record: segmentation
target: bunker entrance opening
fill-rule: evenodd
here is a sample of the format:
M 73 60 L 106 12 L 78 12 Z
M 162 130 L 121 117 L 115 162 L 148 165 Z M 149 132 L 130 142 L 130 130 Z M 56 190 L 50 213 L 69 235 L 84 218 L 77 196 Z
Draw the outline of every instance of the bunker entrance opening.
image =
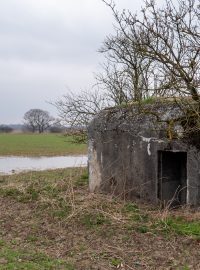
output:
M 159 151 L 158 154 L 158 198 L 164 205 L 175 206 L 186 204 L 187 188 L 187 153 L 185 152 L 162 151 Z

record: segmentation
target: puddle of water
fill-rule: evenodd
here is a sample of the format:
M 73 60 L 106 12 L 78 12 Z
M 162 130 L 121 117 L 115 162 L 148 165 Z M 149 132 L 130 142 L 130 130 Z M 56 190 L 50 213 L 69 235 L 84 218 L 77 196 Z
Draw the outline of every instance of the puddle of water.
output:
M 18 173 L 24 171 L 36 171 L 41 170 L 54 169 L 72 167 L 76 167 L 87 166 L 87 160 L 88 160 L 87 156 L 67 156 L 45 157 L 44 156 L 38 157 L 26 157 L 12 156 L 6 157 L 0 156 L 0 173 L 1 175 L 6 174 Z

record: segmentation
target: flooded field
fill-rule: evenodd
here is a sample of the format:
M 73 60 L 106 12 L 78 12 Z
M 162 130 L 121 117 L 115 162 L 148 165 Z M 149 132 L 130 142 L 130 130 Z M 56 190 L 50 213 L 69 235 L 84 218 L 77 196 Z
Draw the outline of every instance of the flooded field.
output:
M 6 174 L 18 173 L 24 171 L 29 171 L 31 170 L 36 171 L 41 170 L 54 169 L 72 167 L 76 167 L 87 166 L 87 157 L 86 155 L 82 155 L 80 156 L 62 156 L 48 157 L 44 156 L 38 157 L 31 157 L 11 156 L 7 157 L 3 156 L 0 156 L 0 173 L 1 175 Z

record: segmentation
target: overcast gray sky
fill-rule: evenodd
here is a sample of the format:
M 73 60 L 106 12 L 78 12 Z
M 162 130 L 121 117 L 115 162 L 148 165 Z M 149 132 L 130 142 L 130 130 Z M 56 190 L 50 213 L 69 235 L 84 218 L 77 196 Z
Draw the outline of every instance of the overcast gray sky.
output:
M 103 60 L 97 51 L 100 47 L 105 37 L 113 31 L 113 21 L 112 13 L 101 0 L 0 0 L 0 107 L 0 124 L 21 123 L 25 112 L 33 108 L 38 108 L 49 111 L 52 115 L 56 117 L 56 110 L 46 101 L 54 101 L 66 93 L 68 88 L 75 92 L 88 89 L 94 84 L 93 74 L 99 69 L 99 63 Z M 141 9 L 142 0 L 115 0 L 118 9 L 127 8 L 134 12 Z

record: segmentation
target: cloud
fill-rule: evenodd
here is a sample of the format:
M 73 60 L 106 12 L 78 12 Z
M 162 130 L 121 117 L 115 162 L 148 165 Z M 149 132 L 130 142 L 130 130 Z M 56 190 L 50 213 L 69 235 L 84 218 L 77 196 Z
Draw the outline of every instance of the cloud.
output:
M 0 123 L 21 121 L 22 114 L 29 108 L 42 106 L 51 110 L 51 107 L 44 101 L 55 99 L 64 93 L 68 87 L 75 91 L 91 87 L 94 83 L 93 74 L 97 68 L 99 62 L 102 58 L 97 52 L 106 35 L 112 32 L 113 26 L 113 18 L 111 10 L 100 0 L 7 0 L 5 1 L 0 1 L 0 37 L 1 41 L 0 46 L 0 92 L 1 96 L 0 103 Z M 140 5 L 140 0 L 133 1 L 127 0 L 115 0 L 120 10 L 124 7 L 128 7 L 132 9 Z

